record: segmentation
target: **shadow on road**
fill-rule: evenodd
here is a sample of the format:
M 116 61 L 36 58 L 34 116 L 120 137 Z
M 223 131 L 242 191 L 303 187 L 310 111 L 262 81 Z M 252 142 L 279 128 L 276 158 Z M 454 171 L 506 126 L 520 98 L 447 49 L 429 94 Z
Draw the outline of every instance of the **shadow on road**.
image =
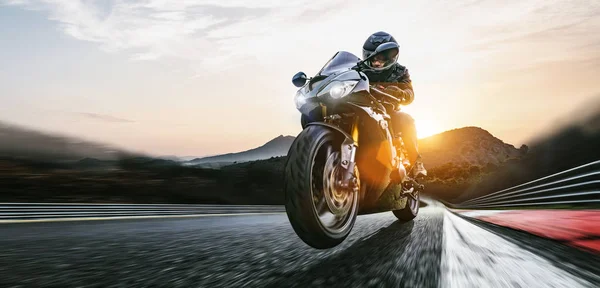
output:
M 415 222 L 402 223 L 398 221 L 364 238 L 358 240 L 352 245 L 340 252 L 332 255 L 313 265 L 299 271 L 279 275 L 278 280 L 269 287 L 289 287 L 292 282 L 292 286 L 303 287 L 319 285 L 341 287 L 376 286 L 392 284 L 396 287 L 437 287 L 440 273 L 442 235 L 433 241 L 427 241 L 419 238 L 428 233 L 431 238 L 429 229 L 424 229 L 423 225 L 416 225 L 420 229 L 415 229 Z M 413 272 L 418 268 L 420 273 Z

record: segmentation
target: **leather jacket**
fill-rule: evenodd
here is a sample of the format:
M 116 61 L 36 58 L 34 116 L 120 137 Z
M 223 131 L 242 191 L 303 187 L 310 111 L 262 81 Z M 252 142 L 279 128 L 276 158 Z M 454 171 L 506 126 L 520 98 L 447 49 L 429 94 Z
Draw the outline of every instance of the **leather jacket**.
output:
M 369 78 L 370 84 L 385 86 L 385 92 L 402 100 L 401 101 L 400 105 L 408 105 L 414 101 L 414 93 L 409 73 L 406 67 L 396 63 L 393 67 L 380 73 L 375 72 L 368 70 L 364 70 L 364 72 L 367 76 Z

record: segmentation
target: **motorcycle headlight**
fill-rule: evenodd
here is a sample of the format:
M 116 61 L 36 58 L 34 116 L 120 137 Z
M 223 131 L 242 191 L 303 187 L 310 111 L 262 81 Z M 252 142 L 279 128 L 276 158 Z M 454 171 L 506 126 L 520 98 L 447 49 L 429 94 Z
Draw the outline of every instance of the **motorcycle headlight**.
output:
M 296 105 L 296 108 L 299 109 L 307 102 L 306 99 L 306 95 L 301 91 L 304 89 L 299 89 L 294 98 L 294 101 Z
M 325 86 L 323 89 L 321 89 L 317 95 L 319 97 L 323 95 L 328 94 L 334 99 L 339 99 L 346 96 L 350 94 L 359 81 L 355 80 L 349 80 L 347 81 L 334 81 Z

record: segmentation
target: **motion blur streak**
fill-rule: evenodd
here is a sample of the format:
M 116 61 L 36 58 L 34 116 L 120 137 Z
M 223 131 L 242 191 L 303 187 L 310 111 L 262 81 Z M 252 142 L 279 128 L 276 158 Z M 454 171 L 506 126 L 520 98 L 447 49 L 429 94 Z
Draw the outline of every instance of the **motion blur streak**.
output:
M 571 274 L 554 266 L 551 262 L 501 238 L 501 237 L 482 229 L 472 229 L 473 225 L 446 211 L 444 219 L 445 250 L 442 264 L 444 275 L 442 283 L 442 287 L 593 287 L 592 283 L 576 278 Z
M 549 239 L 552 239 L 566 244 L 600 254 L 600 226 L 598 226 L 600 219 L 600 210 L 596 209 L 584 210 L 570 210 L 563 209 L 559 210 L 506 210 L 494 211 L 486 210 L 461 212 L 457 211 L 461 216 L 470 217 L 483 221 L 497 225 L 523 231 Z
M 182 219 L 156 219 L 108 221 L 9 224 L 0 225 L 0 286 L 43 286 L 66 287 L 93 285 L 104 287 L 142 287 L 157 286 L 180 287 L 300 287 L 316 286 L 345 287 L 592 287 L 600 281 L 597 271 L 598 256 L 553 242 L 535 240 L 534 236 L 510 235 L 535 248 L 509 241 L 504 234 L 511 234 L 509 230 L 489 231 L 451 214 L 440 204 L 432 201 L 413 222 L 400 224 L 391 213 L 361 216 L 346 242 L 333 249 L 323 251 L 310 248 L 300 241 L 293 232 L 285 215 L 236 216 Z M 559 261 L 551 261 L 547 253 L 558 250 L 563 258 Z

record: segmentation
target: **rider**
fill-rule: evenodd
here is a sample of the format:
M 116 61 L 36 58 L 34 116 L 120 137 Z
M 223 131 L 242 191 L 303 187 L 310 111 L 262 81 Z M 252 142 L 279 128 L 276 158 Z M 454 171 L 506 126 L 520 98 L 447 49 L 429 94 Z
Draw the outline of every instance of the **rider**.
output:
M 409 73 L 407 68 L 397 63 L 398 51 L 395 50 L 391 53 L 383 53 L 374 57 L 365 63 L 367 67 L 363 71 L 367 76 L 372 84 L 380 88 L 385 92 L 402 100 L 400 105 L 409 105 L 414 99 L 414 94 Z M 406 113 L 400 112 L 399 108 L 394 111 L 388 111 L 392 119 L 392 127 L 395 132 L 401 132 L 408 154 L 409 161 L 414 164 L 412 170 L 413 176 L 426 176 L 427 172 L 424 166 L 418 151 L 417 134 L 414 119 Z M 363 46 L 363 59 L 365 59 L 375 51 L 376 47 L 384 43 L 391 42 L 398 43 L 390 34 L 381 31 L 373 34 L 366 40 Z

